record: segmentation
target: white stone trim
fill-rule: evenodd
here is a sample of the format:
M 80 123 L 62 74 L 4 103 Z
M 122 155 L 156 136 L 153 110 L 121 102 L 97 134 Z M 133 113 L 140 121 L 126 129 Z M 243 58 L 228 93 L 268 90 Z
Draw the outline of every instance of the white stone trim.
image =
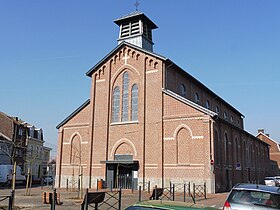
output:
M 165 136 L 164 141 L 170 141 L 174 140 L 174 137 L 166 137 Z
M 164 122 L 180 121 L 191 120 L 202 120 L 205 118 L 201 117 L 187 117 L 173 116 L 169 117 L 171 116 L 166 117 L 168 116 L 164 116 L 163 118 L 167 118 L 168 119 L 163 119 Z
M 77 123 L 73 124 L 68 124 L 67 127 L 64 127 L 65 130 L 70 129 L 76 128 L 87 127 L 89 126 L 89 123 Z
M 133 148 L 135 157 L 137 157 L 137 152 L 134 144 L 129 140 L 125 138 L 121 138 L 123 139 L 118 140 L 114 145 L 112 148 L 111 153 L 111 158 L 113 158 L 114 154 L 115 150 L 116 152 L 117 147 L 123 143 L 128 143 Z
M 183 128 L 187 129 L 190 133 L 192 139 L 202 139 L 205 137 L 203 136 L 194 136 L 191 129 L 190 128 L 190 127 L 185 124 L 182 124 L 178 126 L 175 130 L 173 135 L 174 137 L 172 138 L 176 139 L 176 137 L 178 134 L 179 130 L 181 130 Z
M 156 70 L 152 70 L 146 71 L 146 74 L 154 73 L 158 72 L 157 68 Z
M 105 79 L 98 79 L 100 80 L 96 80 L 96 83 L 105 82 Z

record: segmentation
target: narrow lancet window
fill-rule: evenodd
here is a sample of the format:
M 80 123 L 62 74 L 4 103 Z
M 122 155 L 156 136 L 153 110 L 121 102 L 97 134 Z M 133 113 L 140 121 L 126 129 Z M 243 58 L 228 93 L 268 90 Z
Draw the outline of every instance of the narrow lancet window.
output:
M 133 121 L 137 121 L 138 119 L 138 88 L 137 84 L 135 84 L 132 86 L 131 97 L 131 105 L 132 109 L 131 112 L 131 120 Z
M 118 86 L 116 87 L 115 88 L 113 92 L 113 100 L 112 115 L 112 122 L 117 122 L 119 121 L 119 117 L 120 101 L 120 90 Z
M 122 95 L 122 120 L 123 122 L 128 121 L 128 115 L 129 105 L 128 101 L 129 95 L 129 76 L 128 72 L 125 72 L 123 75 L 123 82 L 122 86 L 123 84 L 122 92 L 123 90 Z

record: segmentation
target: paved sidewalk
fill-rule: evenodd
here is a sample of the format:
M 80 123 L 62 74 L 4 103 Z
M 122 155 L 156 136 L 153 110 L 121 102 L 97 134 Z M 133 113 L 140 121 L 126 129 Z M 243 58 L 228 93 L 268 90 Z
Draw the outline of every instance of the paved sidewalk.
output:
M 15 206 L 19 207 L 24 210 L 33 209 L 39 209 L 37 210 L 46 209 L 44 210 L 50 209 L 50 204 L 43 204 L 42 199 L 42 192 L 52 192 L 53 190 L 48 187 L 44 187 L 42 190 L 41 187 L 36 187 L 31 189 L 31 194 L 27 196 L 25 194 L 25 189 L 16 189 L 15 194 Z M 80 205 L 82 201 L 81 199 L 78 199 L 78 192 L 66 191 L 66 189 L 57 189 L 58 194 L 59 192 L 63 203 L 62 205 L 56 205 L 57 210 L 63 209 L 72 210 L 77 210 L 82 209 Z M 197 203 L 202 204 L 206 206 L 216 207 L 221 209 L 223 205 L 227 195 L 227 193 L 223 193 L 219 194 L 211 194 L 207 195 L 207 199 L 201 198 L 197 198 Z M 123 190 L 122 197 L 122 208 L 124 208 L 135 203 L 139 201 L 139 192 L 137 191 L 132 192 L 131 190 Z M 0 195 L 10 195 L 10 189 L 0 189 Z M 149 199 L 149 194 L 142 192 L 142 200 L 146 200 Z M 183 199 L 180 194 L 176 195 L 174 200 L 181 201 Z M 2 205 L 3 206 L 7 205 L 7 202 L 3 201 L 0 204 L 0 210 Z M 192 202 L 191 198 L 187 198 L 187 202 Z M 104 207 L 100 209 L 107 209 L 107 207 Z

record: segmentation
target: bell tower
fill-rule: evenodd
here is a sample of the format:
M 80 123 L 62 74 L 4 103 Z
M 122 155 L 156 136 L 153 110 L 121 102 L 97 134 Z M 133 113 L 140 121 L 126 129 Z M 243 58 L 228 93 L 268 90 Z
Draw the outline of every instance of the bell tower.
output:
M 119 44 L 124 41 L 135 45 L 149 51 L 153 52 L 153 43 L 154 45 L 152 38 L 152 30 L 158 28 L 148 17 L 143 14 L 145 13 L 140 12 L 136 10 L 136 11 L 133 12 L 114 21 L 120 28 L 119 34 L 118 43 Z

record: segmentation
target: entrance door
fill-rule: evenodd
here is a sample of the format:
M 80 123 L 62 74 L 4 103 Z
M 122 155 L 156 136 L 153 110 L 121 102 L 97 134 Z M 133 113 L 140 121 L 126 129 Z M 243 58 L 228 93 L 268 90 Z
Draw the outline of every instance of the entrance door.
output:
M 113 188 L 117 188 L 128 189 L 137 188 L 138 177 L 133 177 L 133 175 L 137 174 L 138 168 L 138 162 L 134 163 L 121 163 L 117 162 L 119 163 L 107 163 L 107 185 L 110 189 L 111 184 Z
M 132 189 L 132 164 L 119 164 L 117 170 L 117 174 L 118 172 L 116 179 L 117 177 L 117 182 L 118 188 L 128 189 Z

